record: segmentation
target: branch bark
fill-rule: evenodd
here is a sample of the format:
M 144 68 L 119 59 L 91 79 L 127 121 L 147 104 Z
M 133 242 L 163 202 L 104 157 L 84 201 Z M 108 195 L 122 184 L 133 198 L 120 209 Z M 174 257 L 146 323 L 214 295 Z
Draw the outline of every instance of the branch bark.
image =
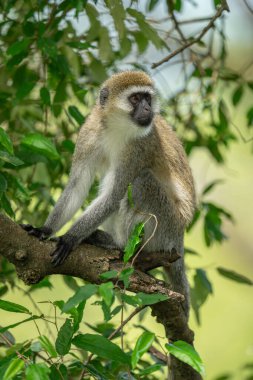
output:
M 210 20 L 208 24 L 205 26 L 197 37 L 189 40 L 185 42 L 182 46 L 161 60 L 157 62 L 152 64 L 151 68 L 153 69 L 168 61 L 177 55 L 181 53 L 186 49 L 200 41 L 207 32 L 207 31 L 213 27 L 215 22 L 222 14 L 225 10 L 229 12 L 229 8 L 226 0 L 222 0 L 221 4 L 216 13 Z
M 18 276 L 28 285 L 36 283 L 42 280 L 45 276 L 53 274 L 62 274 L 74 276 L 96 284 L 101 283 L 100 275 L 105 272 L 111 270 L 121 270 L 123 266 L 121 258 L 122 255 L 120 251 L 112 250 L 107 250 L 86 244 L 79 245 L 61 266 L 55 268 L 51 265 L 49 253 L 54 249 L 55 243 L 51 241 L 40 241 L 36 238 L 27 234 L 21 227 L 4 215 L 0 214 L 0 254 L 15 265 Z M 167 338 L 172 341 L 183 340 L 193 345 L 194 336 L 193 332 L 189 329 L 182 307 L 183 296 L 181 294 L 171 291 L 165 282 L 155 279 L 154 277 L 136 269 L 130 279 L 128 290 L 135 292 L 153 293 L 157 292 L 165 294 L 169 296 L 168 300 L 151 306 L 152 311 L 152 315 L 156 316 L 158 321 L 164 325 Z M 174 377 L 174 380 L 197 380 L 201 379 L 200 375 L 194 371 L 191 367 L 186 364 L 179 361 L 172 356 L 171 359 L 171 365 Z M 154 253 L 145 258 L 145 253 L 138 257 L 139 268 L 142 260 L 146 268 L 149 268 L 150 262 L 152 267 L 165 264 L 165 258 L 164 254 L 159 255 Z M 167 263 L 175 261 L 178 257 L 177 252 L 172 252 L 170 256 L 167 255 Z

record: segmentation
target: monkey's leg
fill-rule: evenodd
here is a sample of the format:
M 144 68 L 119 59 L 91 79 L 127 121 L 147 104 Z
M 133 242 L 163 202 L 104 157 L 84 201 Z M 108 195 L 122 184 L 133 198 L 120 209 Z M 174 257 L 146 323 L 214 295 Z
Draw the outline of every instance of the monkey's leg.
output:
M 81 243 L 85 243 L 93 245 L 106 249 L 119 249 L 119 248 L 113 240 L 113 239 L 110 234 L 102 230 L 97 229 L 87 238 L 82 241 Z

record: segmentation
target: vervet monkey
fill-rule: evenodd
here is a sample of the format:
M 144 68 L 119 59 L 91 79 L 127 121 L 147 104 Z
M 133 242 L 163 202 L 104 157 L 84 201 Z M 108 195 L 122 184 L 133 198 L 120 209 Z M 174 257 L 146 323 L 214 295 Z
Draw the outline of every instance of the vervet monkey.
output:
M 127 71 L 112 75 L 102 86 L 97 102 L 87 120 L 81 129 L 77 141 L 69 181 L 53 210 L 48 217 L 43 227 L 37 228 L 28 225 L 24 227 L 29 233 L 40 238 L 47 238 L 59 230 L 64 224 L 70 220 L 83 203 L 98 172 L 101 179 L 98 196 L 87 208 L 66 234 L 60 237 L 56 248 L 52 254 L 52 264 L 56 266 L 62 264 L 70 253 L 80 242 L 85 240 L 106 247 L 116 247 L 123 249 L 134 226 L 141 221 L 149 220 L 145 225 L 143 244 L 147 241 L 154 230 L 157 219 L 158 224 L 153 238 L 149 240 L 144 249 L 146 253 L 151 252 L 170 251 L 174 248 L 182 257 L 168 268 L 172 289 L 185 295 L 184 309 L 187 316 L 189 308 L 189 291 L 184 266 L 184 230 L 192 219 L 195 207 L 195 194 L 193 180 L 184 150 L 175 133 L 160 114 L 157 98 L 152 80 L 146 73 L 138 71 Z M 129 183 L 131 184 L 134 207 L 130 205 L 127 193 Z M 104 231 L 96 229 L 103 224 Z M 156 216 L 150 218 L 151 214 Z

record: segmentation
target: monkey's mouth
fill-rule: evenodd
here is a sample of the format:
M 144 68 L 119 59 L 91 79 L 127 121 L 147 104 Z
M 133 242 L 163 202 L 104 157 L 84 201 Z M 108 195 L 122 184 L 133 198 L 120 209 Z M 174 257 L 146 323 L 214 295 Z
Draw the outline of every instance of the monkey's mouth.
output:
M 148 114 L 150 115 L 139 117 L 135 117 L 134 120 L 138 126 L 145 127 L 149 126 L 151 124 L 153 117 L 153 113 Z

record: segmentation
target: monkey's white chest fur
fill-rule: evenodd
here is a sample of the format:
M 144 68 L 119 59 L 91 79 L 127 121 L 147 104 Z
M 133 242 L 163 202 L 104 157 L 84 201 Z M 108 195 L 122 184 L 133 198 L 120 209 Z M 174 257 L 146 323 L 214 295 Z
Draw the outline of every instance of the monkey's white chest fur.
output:
M 118 108 L 112 115 L 108 116 L 104 126 L 106 126 L 103 132 L 103 147 L 106 155 L 112 163 L 118 162 L 114 160 L 119 159 L 128 143 L 132 140 L 143 137 L 149 134 L 152 128 L 152 124 L 144 128 L 137 126 L 125 112 Z

